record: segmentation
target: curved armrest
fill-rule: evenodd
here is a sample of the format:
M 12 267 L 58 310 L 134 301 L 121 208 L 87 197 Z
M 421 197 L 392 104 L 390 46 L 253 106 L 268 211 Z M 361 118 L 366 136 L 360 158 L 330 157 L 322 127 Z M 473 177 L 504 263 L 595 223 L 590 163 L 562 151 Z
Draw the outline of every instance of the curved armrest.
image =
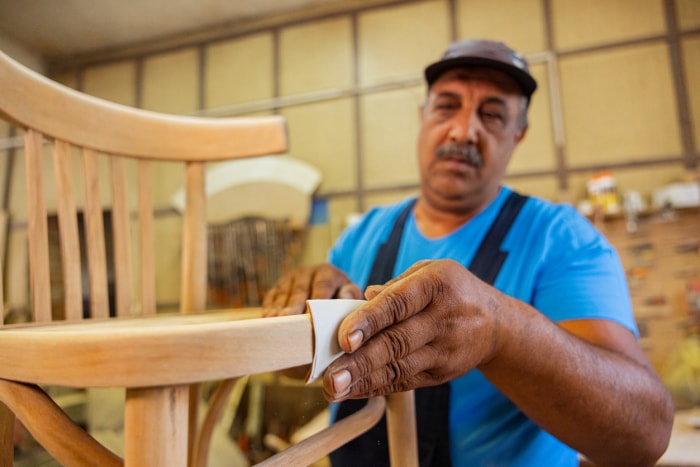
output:
M 368 430 L 379 422 L 384 413 L 386 402 L 384 397 L 377 397 L 368 400 L 367 404 L 359 411 L 337 422 L 314 435 L 288 448 L 257 465 L 264 467 L 284 467 L 292 465 L 309 465 Z
M 54 323 L 49 325 L 7 326 L 0 329 L 0 355 L 14 355 L 0 369 L 0 378 L 37 384 L 77 387 L 150 387 L 197 383 L 271 371 L 307 364 L 312 361 L 312 329 L 309 316 L 303 315 L 268 318 L 258 318 L 260 311 L 231 310 L 211 313 L 97 321 L 83 321 L 76 323 Z
M 101 445 L 79 426 L 75 424 L 47 394 L 37 386 L 17 383 L 0 379 L 0 400 L 10 408 L 39 443 L 58 461 L 63 465 L 103 466 L 107 467 L 123 465 L 122 459 Z

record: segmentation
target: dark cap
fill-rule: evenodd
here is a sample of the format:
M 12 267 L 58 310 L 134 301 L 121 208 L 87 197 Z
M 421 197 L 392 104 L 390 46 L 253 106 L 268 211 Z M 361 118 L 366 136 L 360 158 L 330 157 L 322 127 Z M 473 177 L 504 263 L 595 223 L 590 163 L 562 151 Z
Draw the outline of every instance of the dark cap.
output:
M 466 40 L 452 43 L 447 49 L 440 60 L 428 66 L 425 70 L 425 77 L 429 87 L 437 80 L 440 75 L 449 70 L 455 68 L 477 66 L 497 69 L 511 76 L 518 84 L 528 99 L 537 88 L 537 83 L 530 73 L 528 65 L 523 55 L 501 42 L 486 40 Z

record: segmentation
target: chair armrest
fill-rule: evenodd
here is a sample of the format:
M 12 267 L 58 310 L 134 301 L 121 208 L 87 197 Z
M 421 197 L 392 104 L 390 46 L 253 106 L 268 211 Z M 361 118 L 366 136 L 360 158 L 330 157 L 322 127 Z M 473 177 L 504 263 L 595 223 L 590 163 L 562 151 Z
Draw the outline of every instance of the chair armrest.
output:
M 63 465 L 98 465 L 108 467 L 123 465 L 122 459 L 101 445 L 78 425 L 74 423 L 48 395 L 37 386 L 17 383 L 0 379 L 0 401 L 7 405 L 22 422 L 36 440 L 58 461 Z
M 264 467 L 285 467 L 291 465 L 309 465 L 368 430 L 379 422 L 384 413 L 386 402 L 384 397 L 377 397 L 368 400 L 367 404 L 359 411 L 339 421 L 310 437 L 263 461 L 257 466 Z
M 271 371 L 307 364 L 312 361 L 312 328 L 308 314 L 270 318 L 250 318 L 250 312 L 231 311 L 186 315 L 62 323 L 54 323 L 50 325 L 6 326 L 0 329 L 0 355 L 14 355 L 0 370 L 0 378 L 37 384 L 73 387 L 149 387 L 197 383 Z

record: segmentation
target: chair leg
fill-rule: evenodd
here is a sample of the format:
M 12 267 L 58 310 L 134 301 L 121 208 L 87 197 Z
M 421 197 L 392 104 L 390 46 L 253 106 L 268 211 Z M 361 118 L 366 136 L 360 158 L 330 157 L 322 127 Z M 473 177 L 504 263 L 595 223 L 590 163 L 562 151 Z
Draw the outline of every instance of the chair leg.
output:
M 12 467 L 14 462 L 14 435 L 16 419 L 14 413 L 4 404 L 0 402 L 0 467 Z
M 196 443 L 199 424 L 199 404 L 201 388 L 201 384 L 191 384 L 189 387 L 188 405 L 187 446 L 187 451 L 188 455 L 187 464 L 190 467 L 196 466 Z
M 387 402 L 386 412 L 389 449 L 390 453 L 390 464 L 393 466 L 408 467 L 418 467 L 418 450 L 416 428 L 414 397 L 414 391 L 408 391 L 406 392 L 394 393 L 386 396 Z
M 166 387 L 136 388 L 127 389 L 125 413 L 125 467 L 141 466 L 158 467 L 186 467 L 188 460 L 188 411 L 190 390 L 188 385 Z

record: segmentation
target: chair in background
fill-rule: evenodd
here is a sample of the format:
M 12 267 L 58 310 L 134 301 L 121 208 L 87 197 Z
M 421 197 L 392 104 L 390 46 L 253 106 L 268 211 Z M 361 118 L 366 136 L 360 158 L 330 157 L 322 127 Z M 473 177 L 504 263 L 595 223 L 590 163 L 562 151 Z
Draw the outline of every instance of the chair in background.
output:
M 71 90 L 30 71 L 0 52 L 0 115 L 24 132 L 23 166 L 16 164 L 18 174 L 23 169 L 26 190 L 32 324 L 0 325 L 0 467 L 12 466 L 12 435 L 15 417 L 20 419 L 37 441 L 62 465 L 197 466 L 208 440 L 197 440 L 197 384 L 222 380 L 306 364 L 312 361 L 312 329 L 308 315 L 262 319 L 258 309 L 206 311 L 207 236 L 205 171 L 207 163 L 285 151 L 286 143 L 285 123 L 278 116 L 252 119 L 212 119 L 164 115 L 117 105 Z M 187 200 L 182 225 L 180 313 L 157 313 L 155 299 L 154 229 L 152 191 L 153 163 L 170 160 L 183 166 Z M 392 463 L 403 466 L 417 465 L 412 392 L 372 399 L 364 410 L 266 461 L 266 465 L 307 465 L 371 427 L 387 410 Z M 124 460 L 99 444 L 67 416 L 41 388 L 46 386 L 126 388 Z M 55 321 L 52 305 L 46 198 L 54 203 L 58 218 L 63 295 L 61 320 Z M 104 159 L 109 161 L 111 191 L 111 231 L 114 259 L 114 291 L 109 290 L 101 184 L 104 180 Z M 79 210 L 84 218 L 90 317 L 84 319 L 80 243 L 77 219 Z M 82 203 L 75 200 L 79 184 L 74 178 L 82 172 Z M 134 191 L 139 195 L 134 215 L 128 202 Z M 137 237 L 139 249 L 131 249 L 132 237 Z M 110 299 L 114 302 L 110 318 Z

